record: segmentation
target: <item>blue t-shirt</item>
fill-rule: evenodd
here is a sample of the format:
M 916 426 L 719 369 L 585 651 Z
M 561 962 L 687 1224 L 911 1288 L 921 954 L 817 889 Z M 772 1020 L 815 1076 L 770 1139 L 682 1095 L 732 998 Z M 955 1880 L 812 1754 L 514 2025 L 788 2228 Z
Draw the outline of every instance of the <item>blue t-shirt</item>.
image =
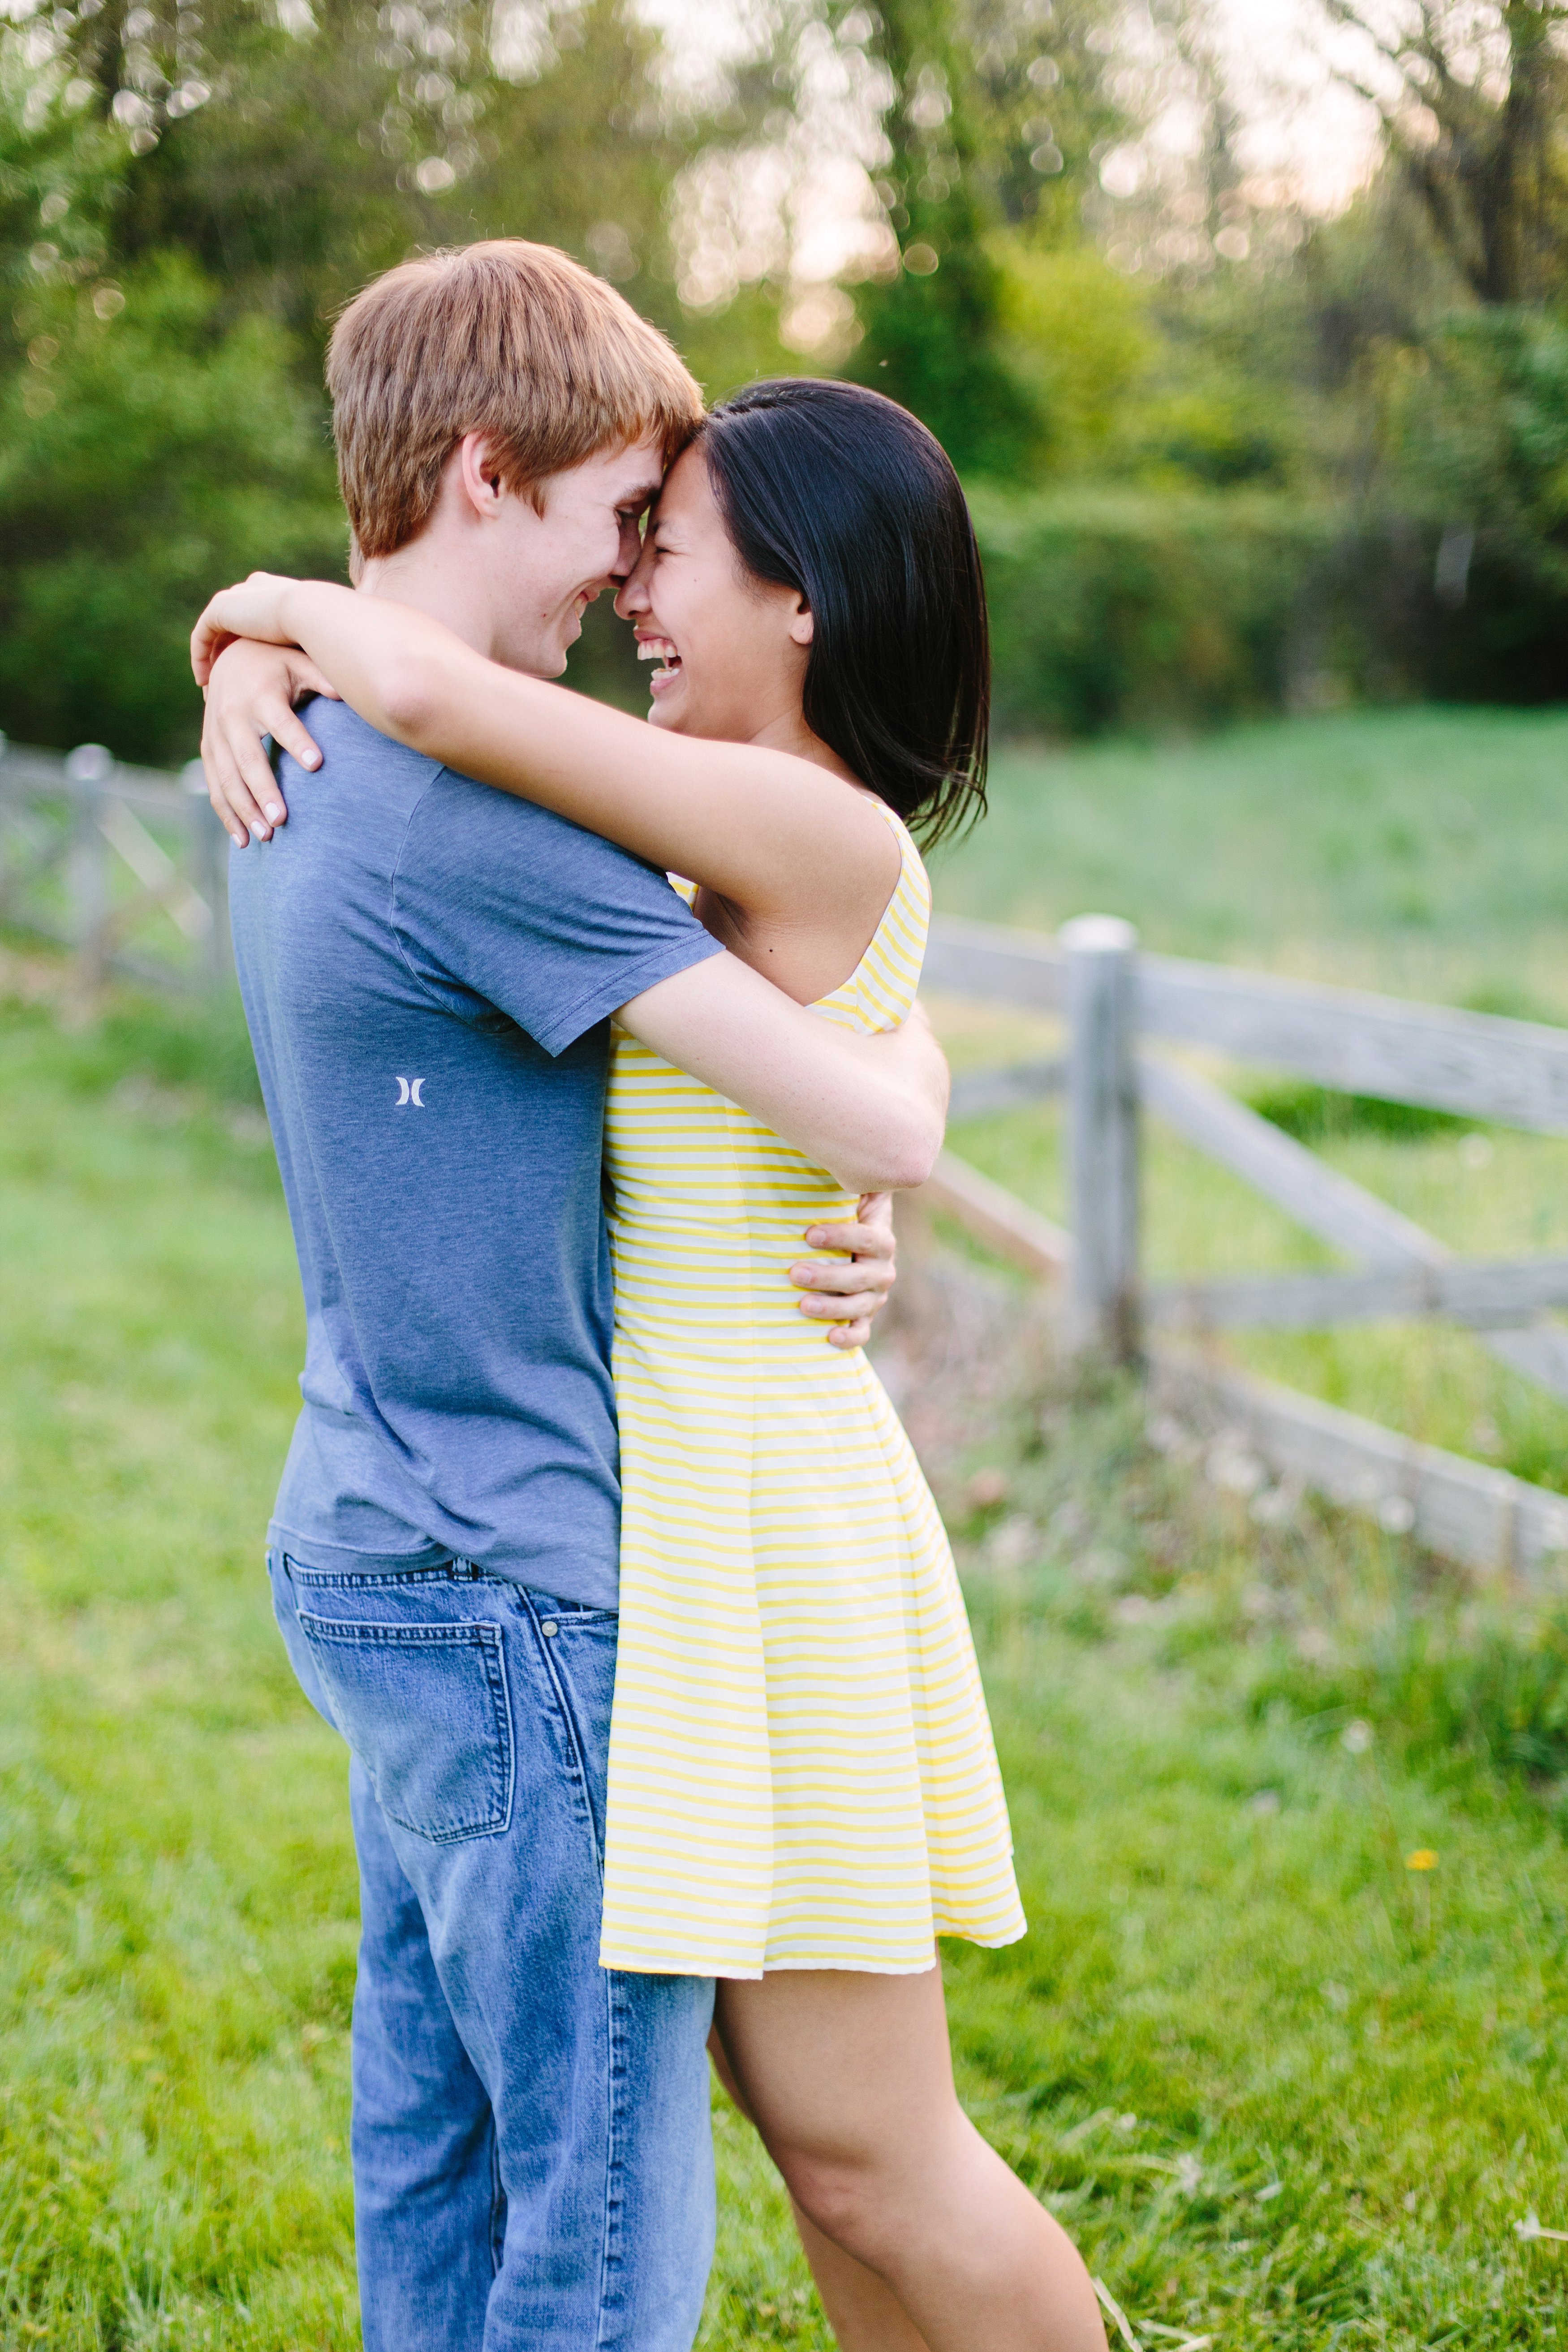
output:
M 663 877 L 611 844 L 388 740 L 344 706 L 317 700 L 309 721 L 324 756 L 318 773 L 281 764 L 290 818 L 271 842 L 231 857 L 230 901 L 240 982 L 300 1258 L 309 1325 L 300 1413 L 276 1505 L 271 1540 L 312 1565 L 404 1569 L 456 1556 L 573 1601 L 616 1605 L 619 1527 L 616 1433 L 609 1365 L 613 1295 L 600 1182 L 609 1013 L 644 990 L 719 950 Z

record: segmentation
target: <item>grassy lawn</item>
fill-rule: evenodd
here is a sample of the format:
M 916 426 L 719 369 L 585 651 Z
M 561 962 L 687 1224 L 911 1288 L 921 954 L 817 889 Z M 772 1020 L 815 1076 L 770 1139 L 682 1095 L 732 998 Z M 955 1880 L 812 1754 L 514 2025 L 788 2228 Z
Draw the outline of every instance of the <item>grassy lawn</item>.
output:
M 1515 2227 L 1568 2228 L 1565 2130 L 1568 1719 L 1562 1625 L 1473 1620 L 1397 1548 L 1296 1510 L 1261 1520 L 1145 1441 L 1130 1398 L 1068 1399 L 1004 1367 L 1001 1340 L 982 1331 L 942 1375 L 967 1402 L 932 1457 L 962 1545 L 1013 1802 L 1033 1933 L 1008 1953 L 951 1955 L 956 2045 L 972 2110 L 1079 2235 L 1147 2352 L 1208 2336 L 1218 2347 L 1558 2346 L 1568 2248 Z M 345 2347 L 356 2342 L 345 2147 L 355 1898 L 342 1750 L 297 1695 L 269 1621 L 258 1548 L 294 1406 L 300 1336 L 293 1258 L 269 1154 L 247 1102 L 237 1041 L 134 1008 L 82 1033 L 14 1002 L 0 1016 L 0 1284 L 7 1342 L 0 1370 L 0 1819 L 5 1925 L 0 1947 L 0 2346 Z M 740 2120 L 721 2111 L 721 2248 L 702 2340 L 709 2352 L 826 2344 L 767 2168 Z M 916 1371 L 915 1392 L 933 1411 L 942 1381 Z
M 1568 1022 L 1568 713 L 1426 708 L 1260 723 L 1183 746 L 1118 740 L 1061 751 L 1000 750 L 994 765 L 990 816 L 972 839 L 939 861 L 937 902 L 948 911 L 1047 929 L 1083 910 L 1121 913 L 1137 924 L 1151 949 L 1279 970 L 1430 999 Z
M 938 903 L 949 910 L 1047 929 L 1088 908 L 1127 914 L 1151 948 L 1549 1021 L 1568 1022 L 1568 714 L 1426 710 L 1349 715 L 1248 728 L 1184 748 L 1114 742 L 1059 752 L 1004 751 L 996 761 L 990 819 L 938 869 Z M 1394 1327 L 1234 1337 L 1233 1353 L 1258 1370 L 1434 1444 L 1468 1453 L 1552 1486 L 1568 1486 L 1568 1410 L 1455 1329 Z M 1394 1134 L 1355 1117 L 1312 1142 L 1333 1163 L 1468 1255 L 1520 1255 L 1568 1249 L 1568 1141 L 1433 1121 Z M 1329 1264 L 1329 1255 L 1242 1184 L 1152 1121 L 1147 1134 L 1147 1263 L 1154 1275 L 1238 1272 Z M 954 1148 L 1052 1214 L 1063 1214 L 1059 1115 L 1049 1108 L 955 1124 Z M 1012 1016 L 950 1001 L 935 1009 L 959 1067 L 1042 1051 L 1047 1033 Z M 1231 1082 L 1267 1097 L 1269 1073 L 1230 1071 Z

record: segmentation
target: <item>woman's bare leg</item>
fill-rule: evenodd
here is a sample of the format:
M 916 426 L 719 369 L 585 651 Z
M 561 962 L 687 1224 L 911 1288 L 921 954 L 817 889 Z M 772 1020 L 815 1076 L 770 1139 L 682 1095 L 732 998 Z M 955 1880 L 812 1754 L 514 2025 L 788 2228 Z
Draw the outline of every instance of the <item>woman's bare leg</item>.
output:
M 826 2236 L 792 2199 L 796 2226 L 823 2306 L 841 2352 L 930 2352 L 930 2347 L 912 2324 L 895 2294 L 882 2278 Z
M 940 1969 L 912 1978 L 833 1971 L 781 1971 L 752 1982 L 721 1981 L 716 2015 L 729 2072 L 800 2210 L 826 2245 L 819 2284 L 844 2352 L 1104 2352 L 1105 2338 L 1089 2276 L 1068 2238 L 963 2115 L 953 2089 Z M 851 2269 L 834 2262 L 827 2247 L 850 2259 Z M 889 2291 L 879 2302 L 873 2280 Z
M 791 2204 L 799 2237 L 823 2305 L 842 2352 L 930 2352 L 887 2283 L 822 2233 L 792 2196 Z M 729 2064 L 717 2023 L 708 2041 L 711 2061 L 728 2095 L 747 2121 L 755 2124 Z

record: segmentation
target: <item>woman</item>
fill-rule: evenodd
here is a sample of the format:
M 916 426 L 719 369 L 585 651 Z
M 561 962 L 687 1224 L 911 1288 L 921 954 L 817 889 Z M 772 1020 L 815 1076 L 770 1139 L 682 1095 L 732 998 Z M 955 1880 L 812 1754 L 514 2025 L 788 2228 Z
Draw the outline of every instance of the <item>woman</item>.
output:
M 1074 2352 L 1104 2346 L 1091 2283 L 1060 2229 L 966 2121 L 953 2093 L 935 1935 L 1001 1945 L 1023 1933 L 1000 1782 L 950 1550 L 905 1436 L 863 1356 L 813 1345 L 784 1282 L 799 1231 L 854 1213 L 830 1177 L 702 1086 L 618 1035 L 607 1119 L 624 1499 L 620 1648 L 612 1743 L 602 1958 L 608 1967 L 718 1977 L 715 2058 L 787 2180 L 824 2301 L 845 2352 Z M 695 911 L 718 938 L 798 1001 L 865 1032 L 894 1026 L 910 1012 L 925 941 L 929 893 L 908 824 L 934 838 L 982 807 L 988 663 L 980 567 L 961 489 L 936 442 L 891 402 L 843 384 L 762 383 L 715 412 L 668 476 L 637 567 L 616 599 L 654 669 L 652 728 L 487 662 L 437 625 L 395 604 L 395 556 L 372 596 L 259 577 L 215 599 L 195 633 L 198 677 L 230 635 L 295 645 L 372 725 L 468 774 L 538 801 L 690 880 Z M 283 814 L 258 730 L 315 764 L 287 696 L 299 673 L 286 656 L 216 673 L 203 751 L 227 821 L 266 832 Z

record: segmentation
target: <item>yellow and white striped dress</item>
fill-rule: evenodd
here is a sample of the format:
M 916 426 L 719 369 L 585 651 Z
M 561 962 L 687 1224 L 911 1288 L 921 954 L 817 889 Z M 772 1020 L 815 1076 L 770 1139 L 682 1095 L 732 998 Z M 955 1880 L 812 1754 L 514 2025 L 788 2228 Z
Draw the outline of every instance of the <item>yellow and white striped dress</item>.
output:
M 746 1113 L 616 1031 L 607 1124 L 623 1497 L 620 1640 L 610 1752 L 603 1965 L 622 1969 L 751 1978 L 778 1968 L 918 1973 L 933 1965 L 938 1933 L 999 1946 L 1024 1934 L 1004 1796 L 962 1598 L 942 1522 L 900 1423 L 864 1355 L 826 1346 L 823 1326 L 802 1318 L 786 1270 L 804 1255 L 804 1228 L 854 1213 L 836 1181 Z M 901 844 L 900 883 L 858 970 L 815 1010 L 866 1034 L 899 1024 L 913 1002 L 924 951 L 930 893 L 918 851 L 897 816 L 884 810 Z

